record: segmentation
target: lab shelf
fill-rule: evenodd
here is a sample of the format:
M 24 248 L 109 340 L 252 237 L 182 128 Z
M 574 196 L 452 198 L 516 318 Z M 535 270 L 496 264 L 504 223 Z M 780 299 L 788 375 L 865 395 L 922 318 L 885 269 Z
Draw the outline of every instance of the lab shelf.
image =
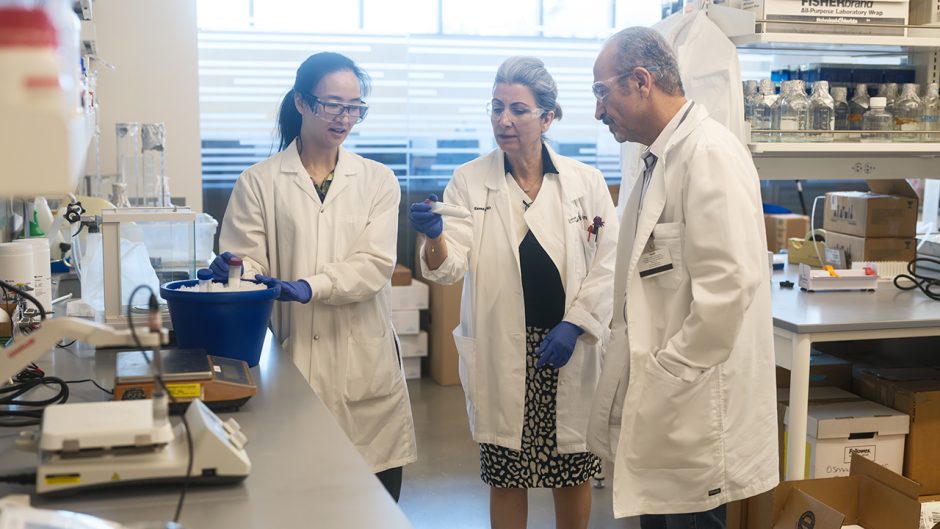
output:
M 906 29 L 907 36 L 886 36 L 876 35 L 791 32 L 763 32 L 764 23 L 757 20 L 752 12 L 719 5 L 708 5 L 708 17 L 739 47 L 767 49 L 774 51 L 820 51 L 831 54 L 858 55 L 862 53 L 869 56 L 883 54 L 895 54 L 906 53 L 915 49 L 932 48 L 940 48 L 940 27 L 916 26 L 896 26 L 900 29 Z M 780 25 L 779 21 L 771 22 Z
M 933 48 L 940 47 L 940 27 L 931 32 L 936 36 L 911 37 L 895 36 L 819 34 L 809 33 L 753 33 L 749 35 L 729 36 L 730 40 L 740 47 L 777 50 L 821 51 L 831 54 L 846 54 L 857 55 L 862 52 L 868 55 L 905 53 L 915 48 Z
M 774 143 L 752 143 L 747 146 L 754 155 L 769 154 L 811 154 L 819 156 L 842 156 L 863 153 L 867 155 L 913 156 L 926 155 L 933 157 L 940 156 L 940 143 L 898 143 L 894 142 L 870 143 L 810 142 Z
M 894 144 L 844 144 L 840 146 L 817 144 L 750 144 L 753 160 L 761 180 L 821 179 L 836 180 L 919 178 L 940 178 L 940 144 L 912 144 L 901 146 Z

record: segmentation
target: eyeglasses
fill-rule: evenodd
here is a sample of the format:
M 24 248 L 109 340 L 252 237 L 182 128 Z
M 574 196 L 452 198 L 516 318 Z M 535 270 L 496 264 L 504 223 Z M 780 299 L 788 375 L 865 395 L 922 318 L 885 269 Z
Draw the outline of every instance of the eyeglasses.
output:
M 610 84 L 614 82 L 619 82 L 620 80 L 633 74 L 635 69 L 641 67 L 650 72 L 654 72 L 659 71 L 657 67 L 637 65 L 631 68 L 626 72 L 602 81 L 596 82 L 592 84 L 592 91 L 595 97 L 598 102 L 603 102 L 605 98 L 609 95 L 611 91 Z
M 360 104 L 347 104 L 330 101 L 322 101 L 318 97 L 306 94 L 301 94 L 309 107 L 314 110 L 315 115 L 327 121 L 334 121 L 345 113 L 348 113 L 351 119 L 358 123 L 362 122 L 365 118 L 369 109 L 368 105 L 364 103 Z M 326 116 L 321 115 L 317 110 L 318 106 Z
M 509 105 L 510 120 L 514 122 L 531 114 L 536 114 L 540 116 L 545 112 L 541 109 L 537 108 L 533 109 L 521 104 Z M 501 103 L 488 102 L 486 106 L 486 113 L 494 120 L 498 120 L 506 110 L 506 107 Z

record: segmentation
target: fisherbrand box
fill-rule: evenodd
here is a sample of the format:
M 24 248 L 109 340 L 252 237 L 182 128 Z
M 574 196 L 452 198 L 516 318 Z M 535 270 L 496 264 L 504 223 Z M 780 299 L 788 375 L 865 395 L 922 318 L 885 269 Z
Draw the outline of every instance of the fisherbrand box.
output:
M 778 33 L 807 33 L 901 36 L 907 35 L 905 27 L 885 27 L 885 25 L 906 26 L 909 18 L 909 0 L 743 0 L 742 6 L 745 10 L 753 12 L 757 20 L 764 20 L 768 22 L 764 31 Z

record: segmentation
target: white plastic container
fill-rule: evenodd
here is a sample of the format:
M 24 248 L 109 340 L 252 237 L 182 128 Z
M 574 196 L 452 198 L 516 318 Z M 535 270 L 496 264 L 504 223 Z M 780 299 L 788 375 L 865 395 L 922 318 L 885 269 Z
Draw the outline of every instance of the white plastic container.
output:
M 55 28 L 48 14 L 40 8 L 9 8 L 0 8 L 0 73 L 0 100 L 7 104 L 24 106 L 38 112 L 60 115 L 65 112 L 65 100 L 60 82 L 59 62 L 57 56 L 57 38 Z
M 51 260 L 49 243 L 47 238 L 41 237 L 21 239 L 13 242 L 19 244 L 26 245 L 31 248 L 33 264 L 33 286 L 34 290 L 31 294 L 39 300 L 46 312 L 50 312 L 52 307 Z
M 0 243 L 0 281 L 18 286 L 23 285 L 33 288 L 33 282 L 34 278 L 33 269 L 33 260 L 32 249 L 30 245 L 22 244 L 12 242 L 10 243 Z

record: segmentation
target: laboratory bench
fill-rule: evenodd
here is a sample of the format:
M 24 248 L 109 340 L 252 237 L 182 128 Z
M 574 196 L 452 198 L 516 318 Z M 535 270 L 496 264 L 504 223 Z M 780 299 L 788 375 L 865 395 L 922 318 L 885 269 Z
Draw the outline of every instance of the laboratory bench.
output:
M 334 528 L 412 528 L 410 524 L 340 428 L 328 410 L 269 332 L 266 339 L 260 365 L 251 369 L 259 391 L 238 412 L 218 414 L 223 420 L 234 416 L 249 440 L 246 448 L 252 464 L 251 474 L 240 484 L 219 486 L 190 486 L 180 520 L 184 528 L 297 528 L 301 527 Z M 92 491 L 64 497 L 48 498 L 32 494 L 31 504 L 39 508 L 62 509 L 91 514 L 122 523 L 164 521 L 172 518 L 179 494 L 178 486 Z M 114 352 L 75 344 L 69 350 L 58 348 L 37 363 L 46 373 L 67 379 L 93 378 L 106 388 L 113 388 Z M 36 456 L 16 449 L 13 445 L 20 428 L 0 429 L 0 475 L 35 470 Z M 109 396 L 88 383 L 70 385 L 71 395 L 69 402 L 103 400 Z M 32 493 L 33 487 L 4 484 L 0 486 L 0 496 Z
M 810 292 L 801 291 L 798 285 L 798 265 L 789 265 L 782 271 L 775 271 L 772 277 L 772 304 L 776 365 L 791 370 L 789 396 L 789 411 L 786 479 L 803 479 L 803 469 L 805 458 L 811 348 L 813 343 L 826 342 L 940 336 L 940 302 L 931 300 L 918 290 L 904 291 L 896 288 L 891 281 L 880 281 L 876 291 Z M 794 283 L 793 288 L 782 288 L 779 283 L 787 280 Z

